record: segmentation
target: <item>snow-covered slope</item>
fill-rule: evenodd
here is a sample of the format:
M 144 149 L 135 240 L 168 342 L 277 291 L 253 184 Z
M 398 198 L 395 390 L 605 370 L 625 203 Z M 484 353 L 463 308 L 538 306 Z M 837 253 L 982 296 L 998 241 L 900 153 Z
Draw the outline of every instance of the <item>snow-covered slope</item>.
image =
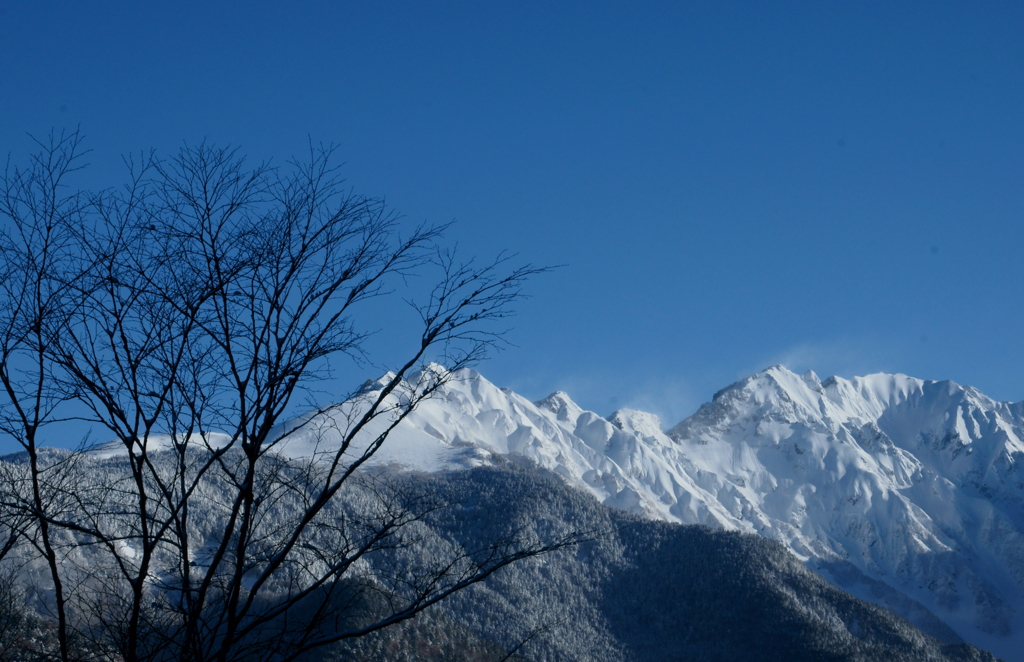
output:
M 552 470 L 609 505 L 664 520 L 748 531 L 781 541 L 813 567 L 857 595 L 900 611 L 926 630 L 954 637 L 934 616 L 966 640 L 1012 660 L 1024 659 L 1024 405 L 995 402 L 971 387 L 884 374 L 821 381 L 812 372 L 799 376 L 777 365 L 724 389 L 692 416 L 665 432 L 654 414 L 621 409 L 607 418 L 581 409 L 562 391 L 536 403 L 492 384 L 471 369 L 458 372 L 438 396 L 425 402 L 398 427 L 373 461 L 432 471 L 487 464 L 496 455 L 524 456 Z M 281 451 L 296 458 L 331 448 L 358 404 L 350 401 L 306 422 L 283 442 Z
M 776 366 L 723 390 L 695 414 L 668 431 L 680 453 L 717 478 L 716 495 L 762 534 L 780 540 L 855 592 L 848 574 L 828 571 L 843 561 L 924 605 L 967 640 L 993 650 L 1008 659 L 1020 659 L 1024 646 L 1024 487 L 1019 469 L 1024 469 L 1024 407 L 995 402 L 974 389 L 949 382 L 928 382 L 901 375 L 878 374 L 849 380 L 831 378 L 822 382 L 812 373 L 799 376 Z

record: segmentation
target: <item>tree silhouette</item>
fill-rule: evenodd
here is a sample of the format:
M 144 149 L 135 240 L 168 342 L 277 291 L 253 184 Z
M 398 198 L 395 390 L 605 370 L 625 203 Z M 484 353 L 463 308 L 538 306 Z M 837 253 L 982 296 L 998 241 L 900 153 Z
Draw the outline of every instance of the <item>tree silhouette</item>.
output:
M 450 504 L 442 493 L 418 493 L 365 466 L 406 416 L 453 377 L 430 361 L 439 360 L 452 371 L 480 359 L 504 337 L 501 321 L 511 314 L 524 282 L 544 269 L 511 265 L 505 255 L 481 266 L 439 246 L 444 226 L 419 226 L 406 231 L 382 201 L 347 192 L 332 160 L 333 147 L 312 145 L 307 156 L 278 168 L 248 164 L 236 150 L 205 144 L 185 147 L 166 161 L 152 153 L 126 160 L 129 177 L 121 188 L 72 193 L 67 180 L 82 164 L 82 139 L 78 131 L 49 137 L 25 169 L 7 165 L 0 193 L 3 265 L 0 308 L 0 375 L 4 397 L 0 429 L 24 449 L 24 461 L 4 464 L 2 554 L 26 567 L 43 567 L 49 583 L 44 592 L 60 660 L 84 657 L 126 660 L 284 660 L 395 624 L 515 561 L 573 544 L 577 536 L 546 540 L 512 529 L 476 550 L 422 537 L 417 524 Z M 344 405 L 318 408 L 310 399 L 337 360 L 365 361 L 368 300 L 410 302 L 421 323 L 407 355 L 373 387 L 350 395 Z M 78 418 L 116 440 L 98 472 L 95 453 L 46 451 L 39 445 L 46 425 Z M 278 452 L 298 435 L 316 440 L 300 458 Z M 422 300 L 403 298 L 403 286 L 433 278 Z M 313 408 L 297 424 L 282 426 L 301 406 Z

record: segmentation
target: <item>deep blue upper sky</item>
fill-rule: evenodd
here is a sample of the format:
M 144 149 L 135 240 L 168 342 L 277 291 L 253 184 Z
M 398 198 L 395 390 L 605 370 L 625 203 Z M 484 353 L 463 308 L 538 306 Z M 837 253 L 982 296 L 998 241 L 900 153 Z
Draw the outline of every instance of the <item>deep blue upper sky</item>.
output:
M 256 2 L 40 2 L 0 2 L 0 150 L 19 160 L 31 150 L 27 134 L 80 125 L 94 151 L 84 184 L 116 183 L 120 154 L 153 146 L 168 155 L 185 140 L 238 144 L 253 157 L 282 160 L 305 149 L 308 138 L 338 143 L 348 182 L 359 192 L 384 197 L 411 221 L 457 221 L 450 234 L 464 252 L 487 257 L 507 248 L 534 263 L 567 265 L 534 281 L 510 337 L 518 345 L 480 366 L 486 377 L 534 399 L 560 388 L 601 414 L 626 405 L 656 411 L 673 424 L 726 384 L 774 363 L 845 376 L 883 370 L 971 384 L 1000 400 L 1024 400 L 1024 6 L 1019 3 L 800 3 Z

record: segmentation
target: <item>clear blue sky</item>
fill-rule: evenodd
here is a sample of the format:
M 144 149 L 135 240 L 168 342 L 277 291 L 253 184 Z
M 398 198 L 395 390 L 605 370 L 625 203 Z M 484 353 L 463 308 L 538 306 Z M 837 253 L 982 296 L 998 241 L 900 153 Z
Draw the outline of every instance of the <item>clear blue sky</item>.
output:
M 1024 5 L 1016 2 L 733 3 L 327 2 L 0 2 L 0 151 L 19 159 L 31 149 L 26 134 L 80 125 L 94 151 L 88 184 L 113 183 L 120 154 L 153 146 L 167 155 L 185 140 L 237 144 L 254 157 L 282 159 L 302 151 L 308 138 L 338 143 L 349 182 L 357 191 L 384 197 L 411 221 L 457 222 L 450 235 L 464 252 L 487 257 L 507 248 L 536 263 L 568 265 L 533 282 L 511 336 L 516 345 L 480 367 L 491 380 L 536 399 L 563 388 L 584 406 L 605 414 L 622 405 L 650 409 L 674 424 L 722 386 L 773 363 L 845 376 L 883 370 L 972 384 L 999 400 L 1024 400 Z

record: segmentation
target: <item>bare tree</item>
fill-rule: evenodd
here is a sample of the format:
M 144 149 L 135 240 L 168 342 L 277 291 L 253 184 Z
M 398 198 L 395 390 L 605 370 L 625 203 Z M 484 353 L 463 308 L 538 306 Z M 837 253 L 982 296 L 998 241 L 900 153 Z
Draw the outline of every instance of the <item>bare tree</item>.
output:
M 343 187 L 329 147 L 311 146 L 309 156 L 280 168 L 248 164 L 233 150 L 202 143 L 163 161 L 150 154 L 126 161 L 130 177 L 123 188 L 70 196 L 61 186 L 78 164 L 80 139 L 76 132 L 46 143 L 27 175 L 10 167 L 4 180 L 4 269 L 16 277 L 4 280 L 0 378 L 7 397 L 2 431 L 19 442 L 29 456 L 30 497 L 7 488 L 1 505 L 20 517 L 9 538 L 46 561 L 52 581 L 62 661 L 83 653 L 69 644 L 75 637 L 89 642 L 88 655 L 121 660 L 285 660 L 401 622 L 508 564 L 574 543 L 576 535 L 546 541 L 514 528 L 481 549 L 467 550 L 431 535 L 423 525 L 447 498 L 363 469 L 403 419 L 449 380 L 454 370 L 479 359 L 504 336 L 500 321 L 511 314 L 525 280 L 544 269 L 511 266 L 504 257 L 478 267 L 437 246 L 445 227 L 418 226 L 406 232 L 382 201 L 352 194 Z M 421 302 L 411 299 L 421 324 L 406 356 L 372 388 L 318 410 L 313 390 L 342 359 L 364 363 L 367 322 L 358 317 L 368 300 L 397 296 L 397 287 L 435 277 Z M 107 431 L 120 448 L 105 470 L 85 476 L 81 451 L 40 466 L 39 431 L 48 423 L 73 414 Z M 281 453 L 302 437 L 307 454 Z M 61 553 L 85 553 L 89 562 L 68 563 Z M 313 408 L 296 423 L 282 425 L 303 408 Z M 61 589 L 70 578 L 79 589 L 70 596 Z M 450 370 L 431 367 L 437 358 Z
M 52 584 L 53 610 L 57 620 L 62 659 L 68 659 L 66 596 L 58 548 L 52 532 L 52 518 L 60 507 L 55 501 L 55 487 L 67 479 L 69 466 L 65 461 L 41 457 L 39 442 L 44 427 L 56 420 L 58 406 L 69 397 L 55 388 L 51 350 L 51 323 L 65 316 L 63 287 L 71 279 L 63 276 L 68 263 L 75 261 L 71 229 L 80 223 L 88 204 L 83 195 L 66 191 L 65 179 L 82 166 L 81 139 L 77 132 L 50 135 L 48 141 L 38 141 L 39 151 L 23 169 L 7 163 L 0 186 L 0 214 L 8 221 L 0 233 L 0 379 L 5 397 L 0 403 L 0 431 L 18 443 L 27 456 L 28 471 L 21 481 L 7 475 L 3 507 L 8 525 L 0 559 L 12 550 L 17 540 L 26 540 L 46 562 Z

